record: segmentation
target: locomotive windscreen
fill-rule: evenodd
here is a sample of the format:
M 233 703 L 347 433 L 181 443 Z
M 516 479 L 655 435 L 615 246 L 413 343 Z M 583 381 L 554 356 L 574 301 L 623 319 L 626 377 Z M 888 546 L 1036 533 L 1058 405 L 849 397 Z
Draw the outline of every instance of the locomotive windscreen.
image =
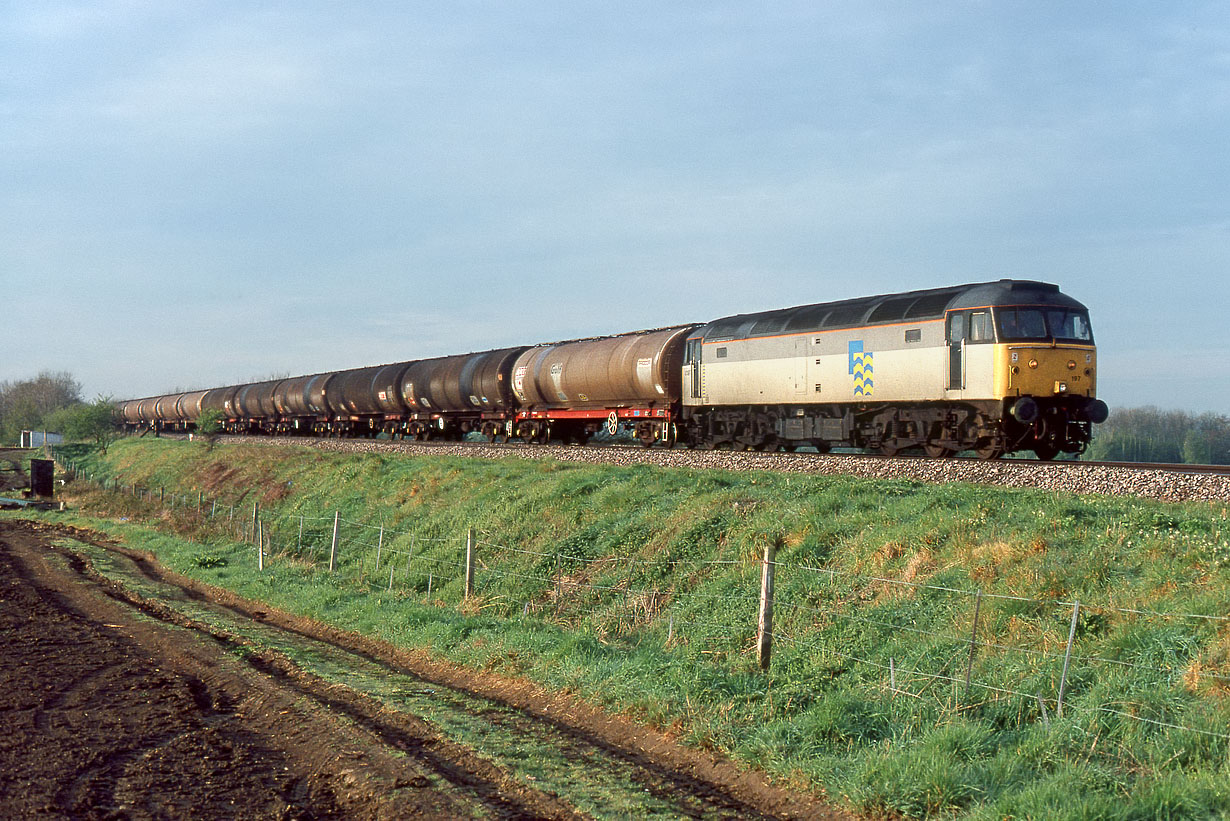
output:
M 1001 341 L 1054 341 L 1090 344 L 1094 341 L 1087 311 L 1057 308 L 997 308 L 996 313 Z

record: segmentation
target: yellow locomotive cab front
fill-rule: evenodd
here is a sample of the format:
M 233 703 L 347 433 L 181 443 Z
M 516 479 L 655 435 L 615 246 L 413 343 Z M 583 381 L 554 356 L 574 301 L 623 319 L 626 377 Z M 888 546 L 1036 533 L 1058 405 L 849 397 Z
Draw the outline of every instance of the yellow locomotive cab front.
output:
M 1010 398 L 1023 396 L 1046 397 L 1078 396 L 1092 398 L 1096 396 L 1096 349 L 1092 346 L 1060 345 L 1038 345 L 1023 343 L 1009 343 L 996 345 L 995 391 L 998 398 Z

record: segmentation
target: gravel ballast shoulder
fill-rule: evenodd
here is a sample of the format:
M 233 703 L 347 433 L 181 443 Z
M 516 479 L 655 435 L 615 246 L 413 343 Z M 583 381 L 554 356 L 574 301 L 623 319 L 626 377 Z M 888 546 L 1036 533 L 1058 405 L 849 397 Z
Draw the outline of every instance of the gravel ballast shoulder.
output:
M 616 465 L 650 464 L 665 467 L 837 475 L 876 479 L 909 479 L 932 483 L 963 482 L 1048 490 L 1062 493 L 1131 496 L 1171 502 L 1230 502 L 1230 476 L 1204 473 L 1183 473 L 1144 466 L 1140 468 L 1017 460 L 982 461 L 971 459 L 876 458 L 858 455 L 716 451 L 622 447 L 595 447 L 540 445 L 489 445 L 478 443 L 425 443 L 379 440 L 345 440 L 266 437 L 225 437 L 225 441 L 314 447 L 337 452 L 459 456 L 469 458 L 519 458 Z

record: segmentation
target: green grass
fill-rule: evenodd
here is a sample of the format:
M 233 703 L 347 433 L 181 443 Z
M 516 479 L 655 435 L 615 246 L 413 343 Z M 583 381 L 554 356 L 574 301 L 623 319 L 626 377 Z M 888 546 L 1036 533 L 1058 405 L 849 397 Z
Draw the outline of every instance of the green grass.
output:
M 1230 535 L 1226 505 L 1170 505 L 1119 497 L 1083 497 L 970 485 L 581 465 L 545 461 L 338 455 L 309 449 L 229 446 L 208 452 L 197 443 L 126 439 L 101 456 L 85 448 L 60 450 L 88 472 L 192 498 L 174 511 L 113 493 L 82 492 L 78 501 L 91 522 L 152 551 L 176 570 L 287 609 L 478 668 L 523 676 L 582 697 L 863 809 L 915 817 L 1048 818 L 1208 817 L 1230 813 L 1227 730 L 1230 726 L 1230 622 L 1126 612 L 1132 610 L 1224 617 L 1230 615 Z M 245 521 L 256 501 L 269 519 L 274 549 L 260 575 L 253 547 L 219 536 L 195 509 L 197 491 Z M 754 647 L 761 550 L 770 541 L 779 543 L 775 658 L 768 674 L 756 667 Z M 463 603 L 460 564 L 468 527 L 480 533 L 477 596 Z M 1056 697 L 1074 599 L 1082 601 L 1063 717 L 1056 716 Z M 370 528 L 345 525 L 337 573 L 326 571 L 333 512 Z M 964 688 L 974 607 L 974 589 L 983 590 L 971 690 Z M 379 524 L 387 528 L 382 552 L 399 551 L 390 593 L 387 564 L 372 568 Z M 298 549 L 298 516 L 305 516 L 304 549 Z M 888 692 L 890 664 L 902 694 Z M 414 534 L 412 568 L 403 566 Z

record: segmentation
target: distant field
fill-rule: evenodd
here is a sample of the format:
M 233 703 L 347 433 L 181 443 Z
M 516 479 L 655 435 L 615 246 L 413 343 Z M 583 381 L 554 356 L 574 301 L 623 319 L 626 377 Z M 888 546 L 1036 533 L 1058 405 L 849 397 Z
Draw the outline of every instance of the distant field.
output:
M 1230 813 L 1230 525 L 1227 505 L 1164 503 L 963 485 L 530 461 L 336 454 L 310 450 L 131 439 L 114 444 L 105 457 L 81 446 L 58 451 L 86 473 L 153 491 L 144 498 L 75 485 L 81 519 L 155 552 L 171 568 L 285 609 L 477 667 L 521 676 L 582 697 L 864 811 L 969 818 L 1199 817 Z M 758 670 L 754 646 L 764 545 L 778 544 L 774 657 L 768 674 Z M 476 530 L 475 596 L 463 602 L 463 545 L 468 528 Z M 262 573 L 248 538 L 255 501 L 269 546 Z M 340 526 L 336 571 L 327 572 L 335 512 Z

